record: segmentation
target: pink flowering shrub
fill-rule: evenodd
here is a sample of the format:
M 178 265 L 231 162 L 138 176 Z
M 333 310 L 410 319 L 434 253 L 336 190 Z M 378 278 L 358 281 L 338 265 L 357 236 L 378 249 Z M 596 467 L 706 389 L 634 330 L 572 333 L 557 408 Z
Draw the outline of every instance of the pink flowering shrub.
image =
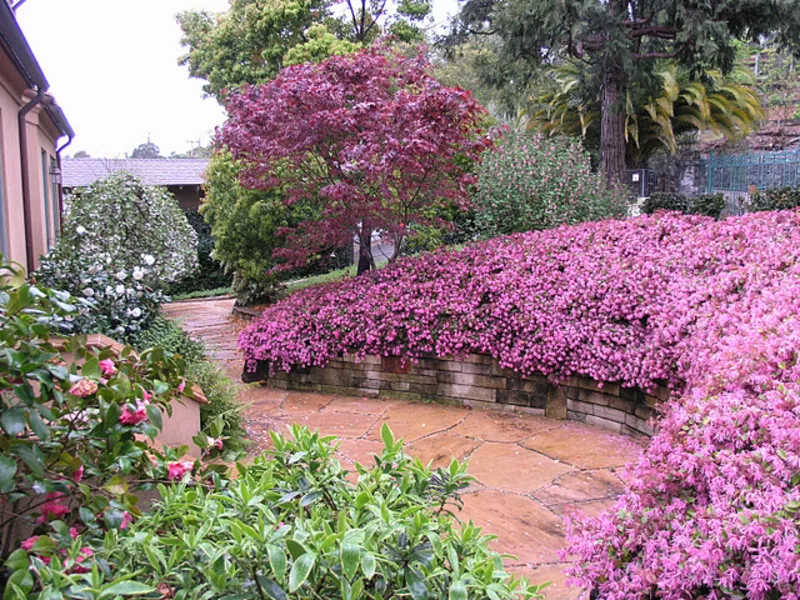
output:
M 527 374 L 542 372 L 556 382 L 574 374 L 631 387 L 668 383 L 675 390 L 651 441 L 615 508 L 597 518 L 574 514 L 569 521 L 573 580 L 607 598 L 799 598 L 800 582 L 800 383 L 797 352 L 800 342 L 800 211 L 755 214 L 723 221 L 665 213 L 621 221 L 606 221 L 500 238 L 454 251 L 425 255 L 367 275 L 295 294 L 267 310 L 240 338 L 249 369 L 266 360 L 272 370 L 323 364 L 345 352 L 416 358 L 429 352 L 441 356 L 478 352 L 494 356 L 502 366 Z

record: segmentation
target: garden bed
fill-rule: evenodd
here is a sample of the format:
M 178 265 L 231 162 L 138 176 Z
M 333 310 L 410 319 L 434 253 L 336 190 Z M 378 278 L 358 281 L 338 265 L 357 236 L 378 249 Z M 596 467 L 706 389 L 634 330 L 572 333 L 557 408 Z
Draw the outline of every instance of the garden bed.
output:
M 400 261 L 382 271 L 296 293 L 266 310 L 239 338 L 248 373 L 297 385 L 328 385 L 311 379 L 337 378 L 368 389 L 342 357 L 353 356 L 352 366 L 383 358 L 377 370 L 378 392 L 412 383 L 389 366 L 437 359 L 435 396 L 443 385 L 455 397 L 474 388 L 457 389 L 452 375 L 440 375 L 453 356 L 489 355 L 500 368 L 538 384 L 540 377 L 567 390 L 577 376 L 624 390 L 643 390 L 655 397 L 660 386 L 671 390 L 669 401 L 659 406 L 658 426 L 638 464 L 629 473 L 626 490 L 612 510 L 598 516 L 585 515 L 569 519 L 571 545 L 565 556 L 577 557 L 570 572 L 575 582 L 606 598 L 795 597 L 800 585 L 800 437 L 800 359 L 800 212 L 784 210 L 721 220 L 664 213 L 619 221 L 606 221 L 494 239 L 455 251 L 431 253 Z M 515 391 L 509 378 L 491 393 Z M 547 406 L 547 393 L 542 389 L 533 401 Z

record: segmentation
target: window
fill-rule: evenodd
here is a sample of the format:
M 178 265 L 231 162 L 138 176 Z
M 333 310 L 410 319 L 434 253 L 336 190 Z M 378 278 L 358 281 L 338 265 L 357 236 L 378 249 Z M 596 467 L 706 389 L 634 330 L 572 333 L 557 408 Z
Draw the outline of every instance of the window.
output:
M 46 249 L 49 249 L 51 241 L 51 218 L 50 195 L 49 188 L 50 186 L 48 164 L 48 156 L 46 151 L 42 150 L 41 155 L 42 177 L 42 183 L 44 207 L 45 231 L 46 235 L 45 240 L 45 245 Z
M 57 164 L 56 159 L 52 156 L 50 156 L 50 167 L 49 172 L 51 183 L 51 199 L 53 219 L 53 244 L 57 240 L 60 232 L 61 220 L 61 215 L 59 199 L 59 185 L 55 175 Z

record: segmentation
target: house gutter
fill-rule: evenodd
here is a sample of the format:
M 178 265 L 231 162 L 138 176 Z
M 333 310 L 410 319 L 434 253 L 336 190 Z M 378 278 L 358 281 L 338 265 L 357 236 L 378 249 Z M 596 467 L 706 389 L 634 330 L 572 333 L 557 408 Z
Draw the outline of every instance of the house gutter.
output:
M 66 149 L 74 140 L 75 134 L 61 108 L 54 105 L 49 110 L 50 114 L 57 126 L 60 132 L 68 137 L 66 142 L 56 149 L 56 165 L 63 178 L 62 160 L 62 151 Z M 63 227 L 64 200 L 63 183 L 60 179 L 58 185 L 58 193 L 59 213 L 62 217 L 59 220 L 59 227 Z
M 23 216 L 26 245 L 26 269 L 29 273 L 33 270 L 35 263 L 35 254 L 33 246 L 33 230 L 29 166 L 27 124 L 26 120 L 27 114 L 37 106 L 45 101 L 46 88 L 39 88 L 35 97 L 28 102 L 18 113 L 18 119 L 22 183 Z

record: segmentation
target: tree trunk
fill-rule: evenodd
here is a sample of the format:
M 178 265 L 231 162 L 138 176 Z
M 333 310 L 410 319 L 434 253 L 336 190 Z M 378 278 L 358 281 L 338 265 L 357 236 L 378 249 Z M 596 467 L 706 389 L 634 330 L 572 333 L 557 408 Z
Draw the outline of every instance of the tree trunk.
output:
M 606 66 L 602 91 L 601 110 L 601 170 L 609 186 L 624 181 L 626 165 L 625 160 L 626 149 L 625 138 L 625 114 L 623 108 L 623 74 L 617 66 Z
M 371 241 L 372 237 L 372 229 L 364 224 L 361 225 L 359 235 L 359 258 L 358 262 L 357 275 L 361 275 L 363 273 L 375 268 L 374 259 L 372 255 Z

